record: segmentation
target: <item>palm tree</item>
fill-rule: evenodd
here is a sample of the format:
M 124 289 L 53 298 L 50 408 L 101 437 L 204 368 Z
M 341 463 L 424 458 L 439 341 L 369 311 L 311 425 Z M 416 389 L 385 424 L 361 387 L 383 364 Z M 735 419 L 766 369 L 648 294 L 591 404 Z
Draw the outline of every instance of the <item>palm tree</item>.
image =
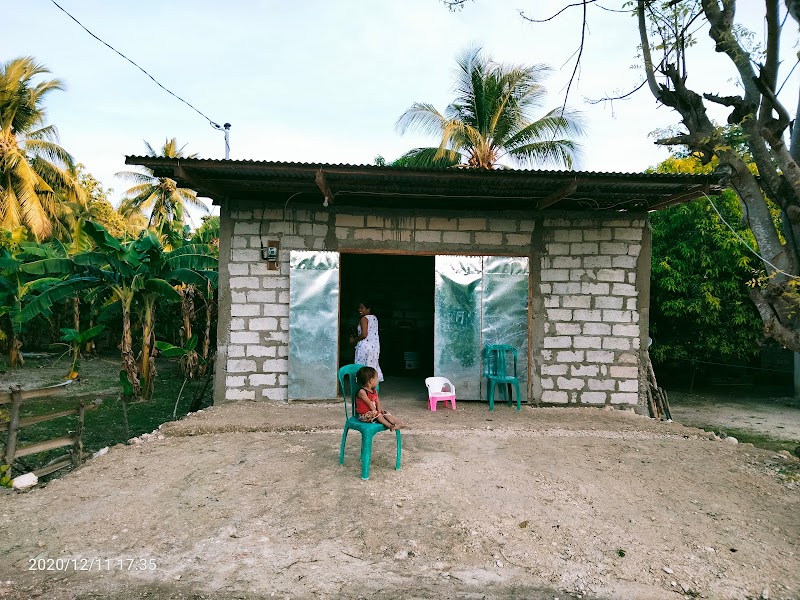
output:
M 541 107 L 546 91 L 540 82 L 549 70 L 545 65 L 511 66 L 495 63 L 478 48 L 470 48 L 457 58 L 455 100 L 441 113 L 428 103 L 414 103 L 396 122 L 401 133 L 411 130 L 442 137 L 438 147 L 413 149 L 394 162 L 395 166 L 434 167 L 466 166 L 477 168 L 497 168 L 506 156 L 512 163 L 528 166 L 550 163 L 572 169 L 579 146 L 570 138 L 583 133 L 578 114 L 561 108 L 552 110 L 537 120 L 533 120 L 531 113 Z
M 57 79 L 46 79 L 34 84 L 33 79 L 50 71 L 30 57 L 22 57 L 0 64 L 0 226 L 12 230 L 24 224 L 39 240 L 51 235 L 54 220 L 63 212 L 63 201 L 80 201 L 84 193 L 75 178 L 73 157 L 57 144 L 57 132 L 54 126 L 45 124 L 44 98 L 52 91 L 63 89 L 63 83 Z
M 162 242 L 172 237 L 172 231 L 182 231 L 185 223 L 184 219 L 186 205 L 189 204 L 207 212 L 209 208 L 197 199 L 196 191 L 186 188 L 179 188 L 174 180 L 166 177 L 156 177 L 151 169 L 142 168 L 142 171 L 118 172 L 116 175 L 136 184 L 125 192 L 119 210 L 124 216 L 129 217 L 141 214 L 146 210 L 150 210 L 148 228 L 154 230 Z M 178 158 L 197 158 L 196 154 L 186 156 L 183 152 L 184 146 L 179 147 L 175 137 L 166 140 L 159 154 L 146 140 L 147 155 L 153 157 Z

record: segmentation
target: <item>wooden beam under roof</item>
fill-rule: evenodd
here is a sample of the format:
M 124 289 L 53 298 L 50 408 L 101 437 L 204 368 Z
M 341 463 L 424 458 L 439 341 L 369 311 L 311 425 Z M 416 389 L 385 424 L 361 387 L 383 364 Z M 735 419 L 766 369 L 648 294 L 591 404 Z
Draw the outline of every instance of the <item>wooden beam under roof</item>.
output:
M 200 196 L 207 196 L 215 200 L 222 201 L 226 195 L 215 184 L 203 178 L 188 172 L 182 165 L 178 164 L 173 170 L 173 177 L 185 183 L 189 187 L 195 190 Z
M 672 195 L 662 199 L 655 203 L 648 206 L 648 211 L 665 209 L 673 205 L 692 200 L 709 193 L 710 189 L 707 184 L 693 186 L 689 189 Z
M 540 200 L 537 204 L 537 209 L 544 209 L 557 203 L 577 191 L 578 183 L 576 178 L 570 182 Z

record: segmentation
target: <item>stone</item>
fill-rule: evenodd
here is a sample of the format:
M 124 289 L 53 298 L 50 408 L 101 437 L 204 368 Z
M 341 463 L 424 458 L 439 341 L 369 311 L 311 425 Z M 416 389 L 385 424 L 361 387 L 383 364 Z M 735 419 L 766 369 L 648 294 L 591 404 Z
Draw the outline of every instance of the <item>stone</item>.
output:
M 727 443 L 734 445 L 738 444 L 738 439 L 734 437 L 730 436 L 728 436 L 723 440 Z
M 33 473 L 27 473 L 17 477 L 12 480 L 12 487 L 19 490 L 26 489 L 36 485 L 38 482 L 38 477 Z
M 96 458 L 100 456 L 102 456 L 108 453 L 109 449 L 108 445 L 107 447 L 102 448 L 96 452 L 92 455 L 92 458 Z

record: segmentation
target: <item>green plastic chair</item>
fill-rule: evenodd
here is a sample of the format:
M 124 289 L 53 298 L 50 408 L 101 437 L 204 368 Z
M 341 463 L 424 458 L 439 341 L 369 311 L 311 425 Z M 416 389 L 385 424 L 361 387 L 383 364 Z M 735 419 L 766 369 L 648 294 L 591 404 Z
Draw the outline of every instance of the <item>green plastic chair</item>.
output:
M 355 412 L 355 399 L 359 387 L 356 377 L 356 373 L 364 365 L 356 364 L 342 366 L 338 371 L 338 379 L 344 401 L 346 418 L 340 448 L 340 464 L 343 466 L 346 441 L 349 430 L 353 429 L 361 433 L 361 480 L 368 480 L 369 476 L 372 445 L 372 439 L 378 433 L 389 430 L 381 423 L 366 423 L 359 420 Z M 401 462 L 402 441 L 400 430 L 396 429 L 397 450 L 396 461 L 396 470 L 400 470 Z M 346 392 L 345 379 L 349 381 L 350 391 L 349 399 Z
M 519 379 L 517 375 L 518 352 L 512 345 L 499 344 L 486 346 L 483 353 L 484 376 L 488 381 L 488 398 L 490 411 L 494 411 L 494 395 L 497 384 L 502 384 L 504 393 L 508 398 L 508 405 L 512 404 L 511 388 L 512 384 L 516 390 L 516 410 L 521 411 L 521 399 Z M 508 358 L 510 354 L 513 359 L 513 374 L 508 374 Z

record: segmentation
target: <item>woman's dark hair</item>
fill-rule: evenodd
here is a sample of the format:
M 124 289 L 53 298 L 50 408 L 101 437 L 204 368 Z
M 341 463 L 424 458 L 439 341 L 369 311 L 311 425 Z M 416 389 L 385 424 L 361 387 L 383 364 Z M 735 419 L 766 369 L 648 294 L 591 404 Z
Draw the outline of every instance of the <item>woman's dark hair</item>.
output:
M 369 380 L 376 376 L 377 376 L 377 371 L 373 368 L 368 366 L 364 366 L 359 369 L 356 374 L 356 378 L 358 382 L 362 386 L 369 382 Z

